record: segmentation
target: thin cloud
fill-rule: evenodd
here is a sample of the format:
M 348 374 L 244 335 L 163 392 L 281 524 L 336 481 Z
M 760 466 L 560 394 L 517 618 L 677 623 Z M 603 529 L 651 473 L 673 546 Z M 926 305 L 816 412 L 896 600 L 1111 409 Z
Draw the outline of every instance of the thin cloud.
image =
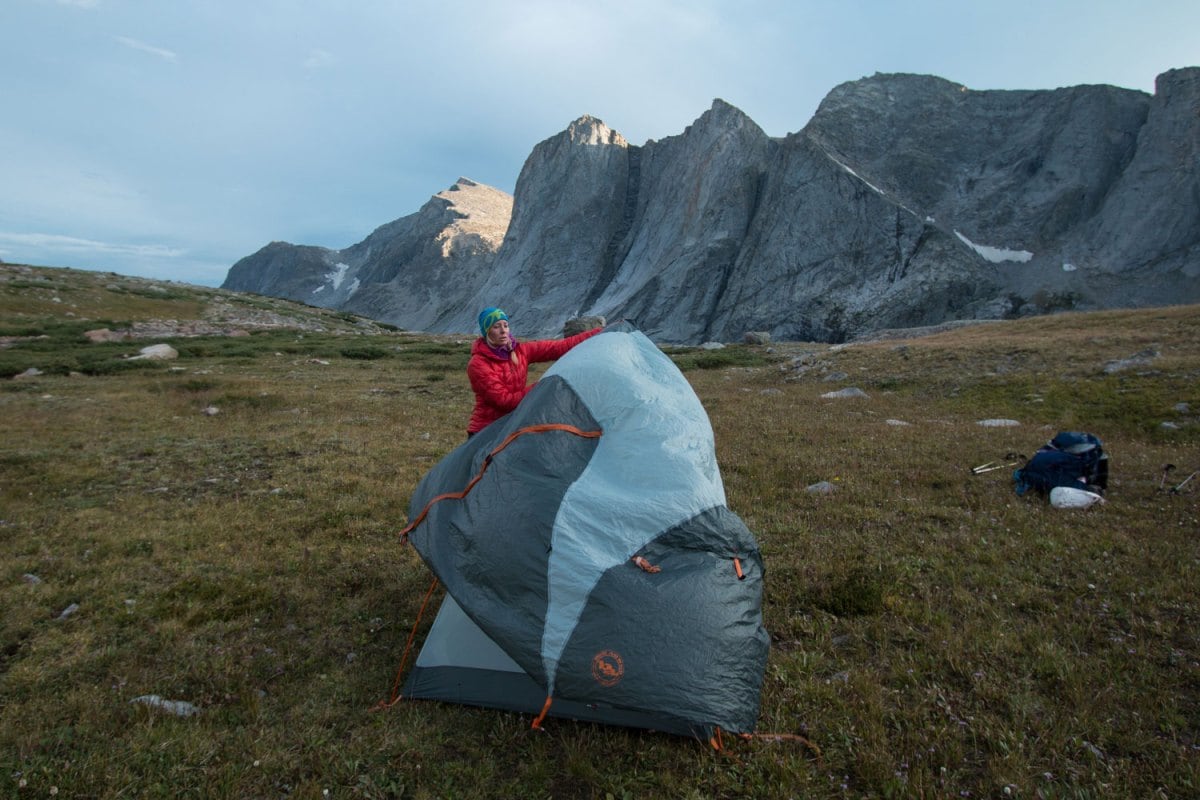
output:
M 173 63 L 177 61 L 177 54 L 172 51 L 154 46 L 133 38 L 121 36 L 118 36 L 113 38 L 119 43 L 131 49 L 151 54 Z
M 320 49 L 312 49 L 304 62 L 305 68 L 313 70 L 332 65 L 336 60 L 333 54 L 327 51 Z
M 160 245 L 117 244 L 55 234 L 33 233 L 16 233 L 0 231 L 0 247 L 5 245 L 27 248 L 40 248 L 56 252 L 69 253 L 102 253 L 108 255 L 161 258 L 176 258 L 186 255 L 186 250 Z

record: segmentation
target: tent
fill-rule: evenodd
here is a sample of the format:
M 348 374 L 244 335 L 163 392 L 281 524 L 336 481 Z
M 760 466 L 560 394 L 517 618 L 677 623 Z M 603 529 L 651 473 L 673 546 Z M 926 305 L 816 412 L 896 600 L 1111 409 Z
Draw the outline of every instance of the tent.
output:
M 727 506 L 708 415 L 676 366 L 644 335 L 624 323 L 580 344 L 550 368 L 516 410 L 484 429 L 444 458 L 422 479 L 411 500 L 406 536 L 448 592 L 403 688 L 403 697 L 432 699 L 538 714 L 535 727 L 548 715 L 659 730 L 709 739 L 717 732 L 753 732 L 769 643 L 761 618 L 763 563 L 752 533 Z

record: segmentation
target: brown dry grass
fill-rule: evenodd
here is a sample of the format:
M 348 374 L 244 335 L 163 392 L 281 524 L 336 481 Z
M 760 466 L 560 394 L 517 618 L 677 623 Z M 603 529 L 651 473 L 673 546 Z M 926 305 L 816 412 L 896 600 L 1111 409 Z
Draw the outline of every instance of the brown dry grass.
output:
M 0 790 L 8 796 L 123 797 L 513 797 L 1188 797 L 1200 794 L 1199 478 L 1177 495 L 1160 491 L 1161 466 L 1173 462 L 1177 481 L 1200 466 L 1200 310 L 1194 307 L 1060 316 L 970 327 L 924 338 L 830 347 L 810 343 L 738 348 L 703 364 L 697 351 L 672 351 L 710 414 L 730 505 L 757 534 L 768 567 L 764 617 L 773 641 L 762 699 L 761 730 L 804 734 L 822 753 L 793 743 L 735 742 L 724 755 L 670 736 L 553 720 L 538 734 L 521 715 L 419 702 L 371 713 L 387 693 L 429 576 L 414 553 L 396 543 L 410 493 L 422 474 L 460 442 L 470 402 L 463 345 L 448 337 L 351 333 L 266 332 L 242 339 L 174 340 L 180 361 L 143 370 L 52 374 L 0 383 Z M 1017 451 L 1028 454 L 1060 428 L 1100 434 L 1114 461 L 1107 505 L 1066 513 L 1013 494 L 1006 470 L 972 477 L 968 467 Z M 0 350 L 13 375 L 57 349 L 66 364 L 96 352 L 75 338 L 87 318 L 198 314 L 211 293 L 191 287 L 163 306 L 74 309 L 25 301 L 88 276 L 41 270 L 0 294 L 0 334 L 41 327 L 49 337 Z M 128 701 L 151 693 L 197 703 L 203 713 L 185 720 L 151 712 Z M 1106 374 L 1105 364 L 1152 347 L 1160 353 L 1148 366 Z M 820 395 L 847 385 L 864 389 L 868 399 L 827 400 Z M 986 418 L 1016 418 L 1019 428 L 981 428 Z M 805 487 L 823 479 L 837 486 L 832 495 L 809 494 Z

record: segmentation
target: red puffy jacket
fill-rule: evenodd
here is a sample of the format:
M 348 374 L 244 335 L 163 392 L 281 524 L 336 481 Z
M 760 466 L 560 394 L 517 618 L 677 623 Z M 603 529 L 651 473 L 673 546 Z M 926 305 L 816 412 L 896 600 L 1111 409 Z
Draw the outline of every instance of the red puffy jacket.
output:
M 476 402 L 467 429 L 468 433 L 475 433 L 514 409 L 533 387 L 526 385 L 529 364 L 556 360 L 581 342 L 601 332 L 601 327 L 565 339 L 557 340 L 520 341 L 508 359 L 498 357 L 480 336 L 474 343 L 467 371 L 470 382 L 476 396 Z

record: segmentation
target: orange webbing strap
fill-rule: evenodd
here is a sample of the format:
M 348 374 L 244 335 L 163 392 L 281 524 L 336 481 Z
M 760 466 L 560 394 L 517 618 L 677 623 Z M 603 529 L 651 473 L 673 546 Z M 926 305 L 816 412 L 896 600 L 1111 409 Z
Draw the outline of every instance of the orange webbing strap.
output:
M 802 736 L 794 734 L 762 733 L 742 733 L 736 735 L 742 740 L 747 742 L 757 740 L 773 742 L 795 741 L 804 745 L 812 751 L 818 761 L 822 761 L 822 753 L 819 747 L 814 743 Z M 721 726 L 715 726 L 714 731 L 708 742 L 715 752 L 721 752 L 724 748 Z
M 734 569 L 738 579 L 742 581 L 745 577 L 742 568 L 741 563 L 739 558 L 735 557 L 734 556 L 733 561 Z
M 446 493 L 435 497 L 429 501 L 417 517 L 399 533 L 402 541 L 407 541 L 409 534 L 423 521 L 434 504 L 446 499 L 463 499 L 479 481 L 490 465 L 494 457 L 519 437 L 526 434 L 559 431 L 571 433 L 584 438 L 600 438 L 602 430 L 585 431 L 575 426 L 561 423 L 545 423 L 521 428 L 509 435 L 487 455 L 479 471 L 461 492 Z
M 652 574 L 661 572 L 661 567 L 652 564 L 642 556 L 638 556 L 634 555 L 630 560 L 637 566 L 644 571 Z
M 547 715 L 552 703 L 552 696 L 547 696 L 543 707 L 540 713 L 533 721 L 530 727 L 535 730 L 541 730 L 541 725 Z
M 803 736 L 796 734 L 764 733 L 743 733 L 738 736 L 745 741 L 760 740 L 774 742 L 798 742 L 808 748 L 814 755 L 819 762 L 823 757 L 822 752 L 818 746 L 810 740 Z
M 435 576 L 425 595 L 409 635 L 397 672 L 389 700 L 381 701 L 370 710 L 379 710 L 392 707 L 401 699 L 399 691 L 401 679 L 421 620 L 428 605 L 431 597 L 439 582 Z

